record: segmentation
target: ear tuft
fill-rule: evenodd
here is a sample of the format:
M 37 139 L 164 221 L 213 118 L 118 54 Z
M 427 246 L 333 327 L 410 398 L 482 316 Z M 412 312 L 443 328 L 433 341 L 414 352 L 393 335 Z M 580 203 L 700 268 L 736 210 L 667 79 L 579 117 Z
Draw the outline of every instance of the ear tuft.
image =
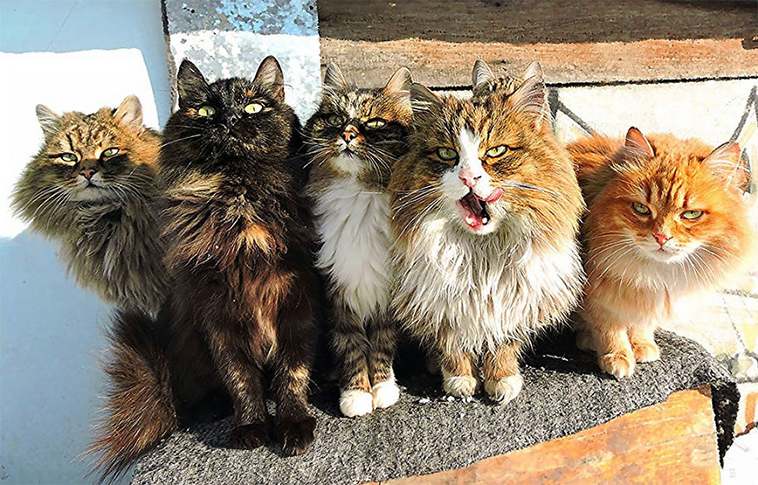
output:
M 179 68 L 177 75 L 177 88 L 179 96 L 179 104 L 181 105 L 184 98 L 191 97 L 197 97 L 201 95 L 200 91 L 204 90 L 208 85 L 207 81 L 195 64 L 184 58 Z
M 402 95 L 409 96 L 412 80 L 411 73 L 409 69 L 405 67 L 400 67 L 391 77 L 388 81 L 384 89 L 385 93 L 392 95 Z
M 330 61 L 327 66 L 324 78 L 324 85 L 332 89 L 339 91 L 348 90 L 350 86 L 338 65 L 334 61 Z
M 442 99 L 433 93 L 425 86 L 419 83 L 411 83 L 410 92 L 411 105 L 414 113 L 418 113 L 427 112 L 434 108 L 442 105 Z
M 527 67 L 522 77 L 522 80 L 526 80 L 532 77 L 537 76 L 544 79 L 543 71 L 539 62 L 534 61 Z
M 494 79 L 494 75 L 492 71 L 489 67 L 484 61 L 480 60 L 476 60 L 472 72 L 472 89 L 475 90 L 484 84 Z
M 541 76 L 532 76 L 524 81 L 524 82 L 508 99 L 511 105 L 514 110 L 523 112 L 532 118 L 536 128 L 539 129 L 544 118 L 549 116 L 546 107 L 546 97 L 544 81 Z
M 128 95 L 122 102 L 115 112 L 114 117 L 117 121 L 137 134 L 141 133 L 143 129 L 143 117 L 141 104 L 138 98 L 134 95 Z
M 641 155 L 647 157 L 653 157 L 655 153 L 650 143 L 641 131 L 635 127 L 630 127 L 626 135 L 624 145 L 626 147 L 636 151 Z
M 276 98 L 281 101 L 284 101 L 285 94 L 284 89 L 284 76 L 280 65 L 276 58 L 272 56 L 267 56 L 261 63 L 254 78 L 254 83 L 267 86 L 271 88 Z
M 726 181 L 728 185 L 732 185 L 737 187 L 742 191 L 746 190 L 750 182 L 750 168 L 745 164 L 741 155 L 741 149 L 738 143 L 734 142 L 726 142 L 713 150 L 702 162 L 713 173 Z
M 60 126 L 61 117 L 47 107 L 41 104 L 36 106 L 36 114 L 44 135 L 46 138 L 56 133 Z

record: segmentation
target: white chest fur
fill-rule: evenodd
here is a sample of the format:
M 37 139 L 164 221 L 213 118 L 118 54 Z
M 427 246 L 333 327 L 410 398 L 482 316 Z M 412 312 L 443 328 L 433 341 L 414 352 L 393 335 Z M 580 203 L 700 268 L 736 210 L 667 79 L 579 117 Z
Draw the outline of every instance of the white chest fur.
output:
M 378 191 L 369 191 L 354 177 L 336 180 L 317 197 L 315 207 L 316 224 L 323 245 L 318 255 L 317 264 L 330 278 L 343 302 L 362 318 L 368 318 L 377 312 L 386 310 L 389 303 L 389 249 L 391 241 L 389 222 L 389 195 Z
M 509 238 L 470 235 L 446 226 L 445 220 L 423 222 L 412 247 L 397 249 L 394 255 L 396 282 L 395 304 L 399 310 L 399 318 L 416 334 L 431 341 L 439 341 L 441 331 L 454 336 L 446 342 L 462 350 L 479 352 L 485 347 L 492 348 L 511 338 L 528 342 L 535 332 L 562 319 L 575 304 L 581 284 L 581 266 L 575 241 L 567 241 L 565 248 L 536 251 L 524 234 L 514 234 Z

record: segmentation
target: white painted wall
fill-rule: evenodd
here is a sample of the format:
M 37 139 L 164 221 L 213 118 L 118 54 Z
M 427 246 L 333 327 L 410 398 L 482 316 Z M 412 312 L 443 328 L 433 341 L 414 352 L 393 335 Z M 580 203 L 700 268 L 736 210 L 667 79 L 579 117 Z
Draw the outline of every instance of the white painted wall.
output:
M 74 110 L 91 112 L 102 106 L 117 106 L 126 94 L 136 93 L 143 103 L 147 125 L 158 128 L 170 115 L 169 88 L 159 0 L 1 0 L 0 7 L 0 218 L 0 481 L 4 484 L 37 483 L 93 483 L 95 477 L 86 477 L 91 462 L 79 455 L 90 441 L 92 424 L 105 383 L 98 366 L 104 350 L 103 328 L 107 325 L 111 310 L 92 293 L 77 289 L 57 258 L 55 245 L 30 231 L 8 211 L 8 197 L 19 174 L 43 140 L 33 109 L 40 102 L 59 112 Z

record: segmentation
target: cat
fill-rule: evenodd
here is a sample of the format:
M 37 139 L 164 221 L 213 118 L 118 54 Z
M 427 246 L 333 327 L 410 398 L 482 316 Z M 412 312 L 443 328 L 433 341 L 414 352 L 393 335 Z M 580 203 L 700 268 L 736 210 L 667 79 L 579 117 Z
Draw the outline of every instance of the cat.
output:
M 411 87 L 413 117 L 409 152 L 397 162 L 390 181 L 392 227 L 397 240 L 392 253 L 397 278 L 393 281 L 393 304 L 399 321 L 436 353 L 442 371 L 444 391 L 455 397 L 471 397 L 480 386 L 479 371 L 480 362 L 486 394 L 495 402 L 506 403 L 517 396 L 523 385 L 518 362 L 521 351 L 540 331 L 560 325 L 575 306 L 583 280 L 577 239 L 578 221 L 584 207 L 569 155 L 542 125 L 547 121 L 543 76 L 533 74 L 513 91 L 497 90 L 468 100 L 436 95 L 416 82 Z
M 44 136 L 44 144 L 23 172 L 12 195 L 12 206 L 17 214 L 35 230 L 60 243 L 60 255 L 79 284 L 94 291 L 105 301 L 122 307 L 133 306 L 148 312 L 156 312 L 164 299 L 168 283 L 162 262 L 163 248 L 157 225 L 157 214 L 153 202 L 159 191 L 156 175 L 160 138 L 157 133 L 143 126 L 141 102 L 134 95 L 126 97 L 117 109 L 103 108 L 92 114 L 69 112 L 59 115 L 43 105 L 38 105 L 36 111 Z
M 720 286 L 752 259 L 756 244 L 756 234 L 749 223 L 748 206 L 743 194 L 748 177 L 741 164 L 740 149 L 736 143 L 726 143 L 715 149 L 696 139 L 681 140 L 667 134 L 646 136 L 632 126 L 623 141 L 598 135 L 577 141 L 568 146 L 589 211 L 581 229 L 588 280 L 581 309 L 577 345 L 582 349 L 596 351 L 600 369 L 619 378 L 633 375 L 636 363 L 658 360 L 661 352 L 654 339 L 654 329 L 673 317 L 672 308 L 682 297 Z
M 411 76 L 407 68 L 397 70 L 383 89 L 358 89 L 348 83 L 337 65 L 331 62 L 326 69 L 323 96 L 319 109 L 306 123 L 304 133 L 311 165 L 308 195 L 315 201 L 314 216 L 321 243 L 316 262 L 326 279 L 332 315 L 330 339 L 340 372 L 340 410 L 346 416 L 353 417 L 370 413 L 376 408 L 385 408 L 397 402 L 399 395 L 392 366 L 396 343 L 395 328 L 389 310 L 390 263 L 389 250 L 392 238 L 389 222 L 389 195 L 387 189 L 392 166 L 407 148 L 408 127 L 412 116 L 409 93 Z
M 109 401 L 110 415 L 95 449 L 104 452 L 101 464 L 106 474 L 118 472 L 178 427 L 204 414 L 220 389 L 232 400 L 234 412 L 228 446 L 251 450 L 269 441 L 269 420 L 264 396 L 269 376 L 276 408 L 275 426 L 285 455 L 304 454 L 314 439 L 316 421 L 308 411 L 307 396 L 320 306 L 317 274 L 313 266 L 312 246 L 315 237 L 306 200 L 298 191 L 293 170 L 286 164 L 293 151 L 291 139 L 301 127 L 293 110 L 284 101 L 284 77 L 276 58 L 270 56 L 263 60 L 253 81 L 236 77 L 209 83 L 193 63 L 183 60 L 178 72 L 179 109 L 166 124 L 160 162 L 165 187 L 163 233 L 168 242 L 165 262 L 175 281 L 156 323 L 135 313 L 121 313 L 114 329 L 114 361 L 107 370 L 114 386 Z

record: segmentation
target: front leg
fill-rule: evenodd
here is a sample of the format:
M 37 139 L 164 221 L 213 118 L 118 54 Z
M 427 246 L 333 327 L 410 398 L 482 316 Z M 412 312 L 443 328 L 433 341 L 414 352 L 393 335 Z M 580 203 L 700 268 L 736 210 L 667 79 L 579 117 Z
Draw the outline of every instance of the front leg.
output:
M 393 320 L 387 314 L 382 314 L 372 320 L 369 330 L 370 351 L 368 361 L 372 386 L 373 408 L 386 408 L 396 403 L 399 398 L 399 389 L 396 383 L 393 368 L 393 363 L 396 347 L 396 331 Z
M 654 333 L 657 326 L 654 324 L 633 324 L 627 329 L 627 333 L 636 362 L 651 362 L 660 359 L 660 349 L 655 342 Z
M 502 343 L 494 352 L 486 351 L 483 358 L 484 389 L 492 400 L 501 404 L 505 404 L 515 398 L 520 392 L 523 386 L 523 379 L 519 370 L 519 357 L 521 349 L 521 343 L 517 341 Z
M 234 408 L 234 416 L 232 422 L 232 430 L 229 437 L 230 448 L 254 449 L 268 442 L 269 438 L 268 416 L 265 405 L 262 369 L 262 362 L 251 362 L 249 349 L 243 347 L 249 343 L 227 328 L 216 327 L 209 330 L 211 353 L 219 374 L 232 400 Z
M 298 455 L 305 453 L 315 438 L 316 419 L 309 412 L 307 403 L 310 372 L 314 357 L 314 346 L 316 342 L 316 328 L 314 319 L 306 289 L 294 288 L 289 295 L 279 314 L 277 325 L 277 351 L 272 365 L 273 371 L 272 386 L 276 404 L 276 427 L 280 437 L 283 453 L 288 456 Z
M 367 356 L 369 352 L 370 345 L 364 322 L 352 311 L 339 305 L 335 305 L 333 328 L 331 334 L 331 344 L 340 373 L 339 383 L 340 387 L 340 410 L 346 417 L 355 417 L 373 412 L 373 397 L 371 393 L 371 383 L 369 375 L 369 366 Z
M 469 397 L 474 395 L 477 391 L 479 387 L 479 381 L 477 377 L 478 372 L 474 356 L 457 348 L 455 340 L 451 331 L 444 333 L 437 343 L 437 348 L 443 379 L 443 387 L 446 393 L 455 397 Z

